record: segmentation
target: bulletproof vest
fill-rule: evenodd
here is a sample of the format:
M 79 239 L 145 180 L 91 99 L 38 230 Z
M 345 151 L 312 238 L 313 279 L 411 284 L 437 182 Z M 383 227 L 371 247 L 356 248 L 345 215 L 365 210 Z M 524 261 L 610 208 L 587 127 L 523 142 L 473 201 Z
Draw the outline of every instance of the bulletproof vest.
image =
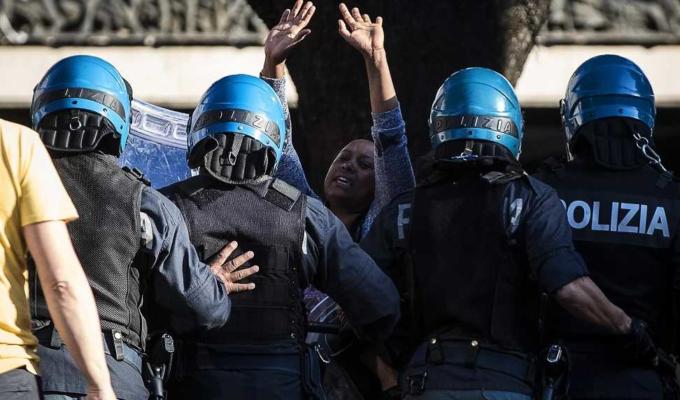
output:
M 460 179 L 441 177 L 436 181 L 419 185 L 415 191 L 411 220 L 410 244 L 414 275 L 415 308 L 421 312 L 421 329 L 428 335 L 443 333 L 517 351 L 528 352 L 535 343 L 537 321 L 538 293 L 534 282 L 530 280 L 528 263 L 523 244 L 509 237 L 503 219 L 506 188 L 512 184 L 525 184 L 525 179 L 518 175 L 511 182 L 504 179 L 491 183 L 476 175 Z
M 551 168 L 544 168 L 537 177 L 555 188 L 566 210 L 567 218 L 571 227 L 575 246 L 586 262 L 592 278 L 610 300 L 631 316 L 643 319 L 649 326 L 649 331 L 657 344 L 665 347 L 671 343 L 672 327 L 673 242 L 677 241 L 680 207 L 679 201 L 680 185 L 647 166 L 629 170 L 616 170 L 606 169 L 586 161 L 575 161 L 561 165 L 552 164 Z M 551 314 L 550 324 L 561 337 L 579 339 L 594 335 L 606 335 L 604 331 L 572 317 L 560 308 Z
M 93 292 L 102 329 L 120 331 L 127 343 L 142 349 L 146 333 L 145 322 L 140 312 L 142 289 L 140 279 L 148 273 L 133 262 L 140 248 L 140 209 L 141 191 L 145 185 L 136 175 L 122 170 L 113 156 L 90 152 L 82 154 L 53 159 L 54 164 L 69 195 L 77 210 L 79 218 L 67 225 L 75 249 Z M 42 292 L 33 273 L 32 302 L 32 318 L 39 320 L 50 320 L 50 315 Z
M 232 185 L 221 182 L 206 175 L 200 175 L 163 189 L 170 199 L 175 202 L 187 221 L 191 242 L 196 248 L 201 259 L 206 262 L 232 240 L 236 240 L 239 246 L 234 256 L 249 250 L 254 251 L 255 257 L 250 264 L 260 266 L 260 271 L 247 280 L 256 284 L 256 290 L 229 294 L 232 304 L 229 322 L 221 328 L 195 334 L 194 339 L 205 343 L 246 344 L 256 344 L 279 341 L 292 341 L 299 343 L 304 340 L 306 323 L 302 300 L 302 289 L 300 285 L 302 250 L 305 222 L 306 197 L 297 190 L 280 180 L 269 179 L 258 184 Z

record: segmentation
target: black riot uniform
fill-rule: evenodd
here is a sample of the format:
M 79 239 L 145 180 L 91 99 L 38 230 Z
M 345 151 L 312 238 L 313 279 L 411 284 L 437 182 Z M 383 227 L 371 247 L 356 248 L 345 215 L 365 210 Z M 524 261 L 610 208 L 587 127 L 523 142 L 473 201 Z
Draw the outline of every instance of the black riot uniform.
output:
M 560 110 L 567 140 L 569 163 L 550 161 L 537 175 L 556 189 L 566 210 L 569 223 L 573 231 L 575 245 L 584 258 L 597 285 L 632 318 L 646 322 L 648 331 L 659 350 L 657 357 L 634 357 L 631 352 L 616 348 L 616 338 L 590 325 L 573 321 L 558 307 L 550 312 L 549 331 L 554 338 L 565 342 L 571 356 L 571 373 L 569 397 L 579 399 L 602 399 L 625 398 L 648 399 L 675 398 L 680 395 L 674 375 L 675 365 L 666 354 L 677 350 L 677 292 L 679 285 L 680 247 L 678 233 L 680 218 L 680 186 L 663 166 L 653 146 L 653 131 L 656 113 L 653 89 L 643 71 L 632 61 L 616 55 L 600 55 L 586 61 L 578 67 L 570 79 Z
M 534 393 L 535 355 L 538 349 L 540 293 L 556 294 L 575 281 L 588 282 L 586 266 L 574 249 L 564 210 L 552 188 L 526 175 L 518 161 L 523 131 L 523 122 L 518 100 L 511 85 L 499 73 L 483 68 L 467 68 L 452 74 L 438 90 L 430 116 L 430 137 L 433 147 L 432 167 L 426 167 L 416 188 L 399 196 L 381 212 L 361 245 L 394 280 L 402 295 L 403 317 L 398 328 L 387 344 L 402 374 L 401 384 L 407 399 L 531 399 Z
M 134 258 L 142 246 L 141 236 L 140 207 L 141 193 L 146 184 L 133 174 L 122 170 L 117 164 L 115 158 L 102 154 L 93 153 L 53 159 L 55 166 L 69 195 L 77 208 L 80 218 L 67 226 L 80 261 L 84 265 L 95 295 L 97 308 L 100 315 L 102 329 L 117 333 L 125 342 L 139 349 L 144 347 L 143 339 L 146 335 L 140 308 L 142 293 L 142 280 L 149 272 L 146 265 L 134 266 Z M 38 284 L 33 294 L 33 320 L 51 320 L 43 292 Z M 106 212 L 101 212 L 103 206 Z
M 54 159 L 55 166 L 80 216 L 78 220 L 67 226 L 93 292 L 102 325 L 104 346 L 115 392 L 122 399 L 145 399 L 147 395 L 141 376 L 143 366 L 142 354 L 147 336 L 146 318 L 141 312 L 147 292 L 155 294 L 153 298 L 146 297 L 146 302 L 157 302 L 162 310 L 168 311 L 183 322 L 174 325 L 177 332 L 201 326 L 221 326 L 229 315 L 229 301 L 224 288 L 206 265 L 201 263 L 189 241 L 180 213 L 175 206 L 139 179 L 139 175 L 121 170 L 114 156 L 93 152 Z M 68 354 L 52 324 L 44 297 L 32 267 L 31 271 L 31 300 L 34 331 L 40 342 L 39 353 L 41 357 L 42 385 L 45 393 L 64 393 L 83 394 L 87 384 Z
M 680 184 L 644 163 L 632 169 L 606 169 L 590 158 L 581 158 L 565 164 L 549 163 L 537 176 L 556 189 L 564 205 L 569 223 L 573 231 L 574 243 L 588 265 L 592 278 L 608 297 L 630 315 L 646 322 L 654 342 L 667 352 L 675 352 L 677 339 L 677 292 L 680 281 L 680 247 L 678 232 L 680 221 Z M 574 319 L 558 308 L 550 313 L 548 326 L 554 338 L 564 340 L 571 356 L 572 368 L 570 396 L 574 398 L 661 398 L 665 387 L 673 384 L 661 382 L 669 377 L 665 372 L 659 374 L 660 369 L 628 358 L 616 345 L 616 341 L 596 327 Z
M 184 399 L 199 394 L 208 400 L 228 395 L 238 399 L 247 399 L 259 396 L 275 399 L 323 398 L 319 372 L 319 360 L 315 350 L 304 342 L 307 330 L 301 290 L 312 282 L 333 294 L 346 309 L 348 318 L 363 337 L 373 339 L 384 337 L 394 324 L 398 315 L 396 291 L 387 277 L 378 270 L 368 256 L 354 243 L 344 227 L 318 200 L 308 198 L 284 182 L 270 178 L 256 184 L 228 185 L 204 174 L 164 189 L 164 193 L 177 204 L 187 220 L 191 238 L 202 258 L 212 256 L 217 250 L 216 243 L 227 238 L 238 241 L 240 247 L 254 250 L 255 256 L 252 263 L 260 266 L 260 271 L 251 279 L 257 288 L 251 292 L 231 294 L 232 306 L 230 322 L 220 329 L 202 330 L 184 336 L 179 377 L 174 394 Z M 228 212 L 236 208 L 241 209 L 239 213 Z
M 538 322 L 539 289 L 551 293 L 588 272 L 573 247 L 563 210 L 553 190 L 520 172 L 474 171 L 446 174 L 396 198 L 378 217 L 372 229 L 360 245 L 394 278 L 408 306 L 399 329 L 388 345 L 394 352 L 399 364 L 406 364 L 403 382 L 404 391 L 414 396 L 425 390 L 510 392 L 529 397 L 533 393 L 534 365 L 530 355 L 538 349 Z
M 69 234 L 93 293 L 100 319 L 103 346 L 114 392 L 118 398 L 128 400 L 147 400 L 149 395 L 142 378 L 144 348 L 147 337 L 147 318 L 142 314 L 143 304 L 156 301 L 161 309 L 182 322 L 173 327 L 179 331 L 224 325 L 228 317 L 230 305 L 224 285 L 199 258 L 189 239 L 179 211 L 171 202 L 149 186 L 139 171 L 120 168 L 117 156 L 124 148 L 129 130 L 131 91 L 116 69 L 105 61 L 92 56 L 73 56 L 57 62 L 36 87 L 32 108 L 35 128 L 48 149 L 61 179 L 79 214 L 79 219 L 68 225 Z M 34 268 L 30 268 L 31 305 L 34 334 L 38 338 L 42 389 L 45 399 L 84 398 L 88 386 L 53 325 Z
M 305 317 L 300 296 L 301 288 L 298 272 L 302 257 L 306 206 L 306 196 L 282 181 L 272 180 L 258 184 L 226 187 L 205 175 L 201 175 L 176 184 L 164 190 L 175 203 L 187 220 L 191 239 L 202 259 L 207 259 L 218 253 L 224 240 L 237 239 L 240 247 L 253 251 L 256 255 L 256 263 L 264 269 L 252 280 L 260 290 L 239 294 L 234 297 L 229 324 L 219 329 L 199 334 L 198 341 L 223 344 L 256 344 L 265 341 L 278 341 L 290 339 L 304 340 Z M 238 208 L 238 213 L 230 212 Z
M 299 400 L 324 398 L 320 377 L 320 360 L 315 348 L 306 344 L 307 324 L 302 290 L 312 284 L 328 293 L 342 306 L 346 316 L 361 338 L 374 340 L 388 336 L 399 317 L 398 294 L 393 284 L 351 237 L 342 223 L 320 201 L 308 197 L 286 183 L 271 177 L 284 145 L 285 121 L 281 104 L 271 87 L 259 78 L 245 75 L 232 75 L 218 80 L 206 92 L 193 114 L 189 129 L 189 166 L 199 168 L 199 175 L 162 190 L 178 206 L 188 224 L 191 239 L 203 260 L 218 252 L 220 240 L 236 240 L 240 247 L 255 252 L 251 265 L 259 265 L 260 271 L 251 278 L 256 287 L 253 291 L 230 294 L 232 309 L 229 323 L 218 329 L 200 329 L 183 336 L 179 370 L 172 394 L 175 398 Z

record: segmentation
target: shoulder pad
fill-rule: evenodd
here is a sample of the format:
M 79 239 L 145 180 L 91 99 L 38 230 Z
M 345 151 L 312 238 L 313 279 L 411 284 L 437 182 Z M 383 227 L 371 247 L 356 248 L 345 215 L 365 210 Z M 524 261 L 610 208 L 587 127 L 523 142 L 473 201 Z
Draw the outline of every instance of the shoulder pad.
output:
M 302 194 L 299 190 L 280 179 L 273 179 L 265 196 L 265 199 L 275 205 L 288 211 L 291 210 Z
M 284 181 L 279 179 L 274 179 L 270 185 L 270 189 L 274 189 L 291 200 L 296 202 L 302 193 L 296 188 Z
M 146 186 L 150 186 L 151 182 L 147 179 L 144 176 L 143 172 L 136 168 L 130 168 L 129 166 L 125 166 L 121 168 L 125 172 L 130 176 L 146 185 Z

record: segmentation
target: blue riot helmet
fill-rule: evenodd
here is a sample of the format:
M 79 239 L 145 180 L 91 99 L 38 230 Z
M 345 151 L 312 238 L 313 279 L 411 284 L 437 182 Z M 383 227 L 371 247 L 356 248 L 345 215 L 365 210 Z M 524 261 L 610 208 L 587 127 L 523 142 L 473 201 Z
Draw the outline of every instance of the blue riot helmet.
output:
M 98 147 L 103 138 L 110 137 L 117 140 L 117 148 L 111 150 L 117 154 L 125 148 L 131 121 L 131 103 L 132 95 L 130 86 L 110 63 L 100 58 L 86 55 L 78 55 L 65 58 L 53 65 L 34 89 L 31 113 L 33 128 L 39 132 L 45 144 L 49 149 L 61 151 L 91 151 Z
M 459 70 L 447 78 L 437 92 L 431 111 L 429 121 L 431 144 L 435 150 L 443 143 L 451 141 L 475 141 L 499 146 L 508 151 L 515 159 L 519 158 L 523 133 L 523 120 L 519 102 L 512 86 L 501 74 L 486 68 L 475 67 Z M 456 157 L 462 160 L 484 155 L 482 154 L 462 154 Z
M 615 55 L 601 55 L 589 59 L 579 66 L 571 77 L 569 81 L 564 99 L 560 103 L 560 111 L 568 143 L 572 140 L 582 126 L 592 121 L 613 117 L 624 117 L 639 121 L 646 126 L 651 134 L 654 126 L 656 113 L 653 89 L 649 81 L 641 69 L 634 63 L 626 58 Z
M 253 76 L 240 74 L 227 76 L 215 82 L 203 95 L 193 113 L 188 128 L 188 157 L 190 168 L 205 167 L 217 179 L 241 181 L 271 174 L 282 155 L 286 138 L 286 125 L 282 105 L 274 90 L 263 80 Z

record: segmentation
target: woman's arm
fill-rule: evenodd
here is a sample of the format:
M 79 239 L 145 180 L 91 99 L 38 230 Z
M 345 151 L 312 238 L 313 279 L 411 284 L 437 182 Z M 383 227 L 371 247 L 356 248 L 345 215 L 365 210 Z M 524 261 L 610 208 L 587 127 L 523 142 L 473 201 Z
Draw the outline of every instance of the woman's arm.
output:
M 297 0 L 292 9 L 284 11 L 278 24 L 271 29 L 265 41 L 265 60 L 260 76 L 264 80 L 272 87 L 281 101 L 286 119 L 286 145 L 277 169 L 275 177 L 285 181 L 307 195 L 319 198 L 309 185 L 298 155 L 293 145 L 292 136 L 292 129 L 286 94 L 285 63 L 287 57 L 291 50 L 305 38 L 312 31 L 305 28 L 310 21 L 315 11 L 315 7 L 311 1 L 304 4 L 302 0 Z
M 398 103 L 396 108 L 385 112 L 377 113 L 372 113 L 373 120 L 372 133 L 375 149 L 374 167 L 375 173 L 375 197 L 368 211 L 361 229 L 361 236 L 367 233 L 373 221 L 382 208 L 398 195 L 407 191 L 415 186 L 415 179 L 407 145 L 407 138 L 404 123 Z
M 266 76 L 264 70 L 261 74 L 261 78 L 273 88 L 282 102 L 286 119 L 286 132 L 287 136 L 286 143 L 284 150 L 275 173 L 275 177 L 288 183 L 307 195 L 320 199 L 318 195 L 311 189 L 307 179 L 299 157 L 293 145 L 292 138 L 292 127 L 290 121 L 289 111 L 286 100 L 286 81 L 285 77 L 278 79 L 273 79 Z
M 408 151 L 405 127 L 391 75 L 384 45 L 384 32 L 382 27 L 383 19 L 377 16 L 374 23 L 368 14 L 362 14 L 356 7 L 351 11 L 342 3 L 340 9 L 342 19 L 338 21 L 340 35 L 353 47 L 361 53 L 364 59 L 368 80 L 373 121 L 372 134 L 374 142 L 375 195 L 361 228 L 361 237 L 367 233 L 375 217 L 386 204 L 398 194 L 415 187 L 415 180 Z
M 384 32 L 382 26 L 382 17 L 378 16 L 373 22 L 368 14 L 362 14 L 356 7 L 349 11 L 345 4 L 341 3 L 339 7 L 342 19 L 338 20 L 339 33 L 348 44 L 358 50 L 364 58 L 369 85 L 370 98 L 373 120 L 372 135 L 374 139 L 374 162 L 375 184 L 374 199 L 360 227 L 360 237 L 365 236 L 380 210 L 397 194 L 411 188 L 416 185 L 406 145 L 406 136 L 403 122 L 384 47 Z M 383 392 L 397 386 L 397 371 L 376 353 L 367 356 L 369 360 L 364 360 L 374 372 L 380 381 Z

